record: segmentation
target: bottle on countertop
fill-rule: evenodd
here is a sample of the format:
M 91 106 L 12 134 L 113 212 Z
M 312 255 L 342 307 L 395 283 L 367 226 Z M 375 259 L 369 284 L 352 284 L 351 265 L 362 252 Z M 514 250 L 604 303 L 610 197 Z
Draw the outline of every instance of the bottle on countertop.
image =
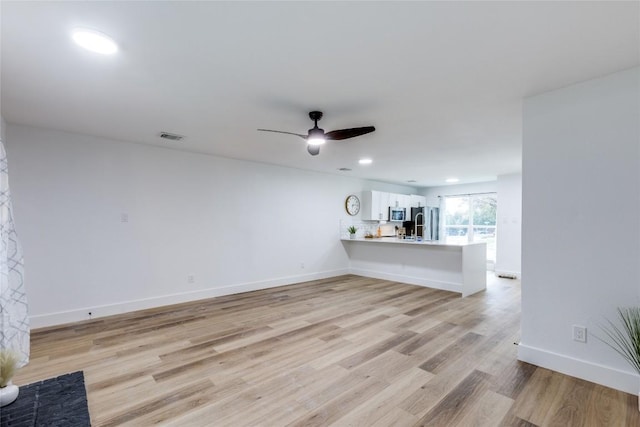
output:
M 378 226 L 377 231 L 377 237 L 380 238 L 381 236 L 381 228 L 382 227 Z

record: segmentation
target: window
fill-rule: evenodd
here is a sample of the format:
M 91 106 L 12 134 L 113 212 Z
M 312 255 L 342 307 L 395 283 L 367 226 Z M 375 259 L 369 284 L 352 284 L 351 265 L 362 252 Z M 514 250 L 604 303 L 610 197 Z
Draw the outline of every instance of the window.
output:
M 444 233 L 446 242 L 451 243 L 483 242 L 487 243 L 487 260 L 495 263 L 496 253 L 496 227 L 497 193 L 491 193 L 487 194 L 479 194 L 459 196 L 447 196 L 444 200 Z

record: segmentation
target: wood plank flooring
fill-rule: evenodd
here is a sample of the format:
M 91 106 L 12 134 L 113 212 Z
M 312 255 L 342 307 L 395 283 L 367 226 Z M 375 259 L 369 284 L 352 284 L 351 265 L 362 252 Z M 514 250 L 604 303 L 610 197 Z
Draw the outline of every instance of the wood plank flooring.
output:
M 144 311 L 32 331 L 32 362 L 18 373 L 13 382 L 23 384 L 83 369 L 93 426 L 147 425 L 192 426 L 597 426 L 640 426 L 637 397 L 516 361 L 520 313 L 520 282 L 489 276 L 488 290 L 464 299 L 450 292 L 355 276 L 328 279 Z

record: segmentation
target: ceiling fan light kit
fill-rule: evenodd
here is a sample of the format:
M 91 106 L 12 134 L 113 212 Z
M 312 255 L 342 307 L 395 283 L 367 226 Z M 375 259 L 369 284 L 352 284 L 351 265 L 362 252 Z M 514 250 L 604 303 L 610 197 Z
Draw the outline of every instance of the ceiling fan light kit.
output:
M 321 145 L 325 143 L 326 141 L 323 129 L 317 127 L 313 127 L 315 128 L 309 129 L 308 134 L 307 143 L 311 145 Z
M 290 132 L 266 129 L 258 129 L 258 131 L 262 131 L 280 133 L 293 135 L 301 137 L 307 141 L 307 151 L 313 156 L 318 155 L 320 150 L 320 145 L 324 144 L 327 140 L 343 140 L 363 135 L 375 131 L 375 126 L 370 126 L 355 128 L 335 130 L 325 133 L 323 129 L 319 128 L 317 122 L 323 117 L 323 113 L 319 111 L 311 111 L 309 114 L 310 119 L 314 122 L 314 127 L 308 130 L 308 134 L 304 135 Z

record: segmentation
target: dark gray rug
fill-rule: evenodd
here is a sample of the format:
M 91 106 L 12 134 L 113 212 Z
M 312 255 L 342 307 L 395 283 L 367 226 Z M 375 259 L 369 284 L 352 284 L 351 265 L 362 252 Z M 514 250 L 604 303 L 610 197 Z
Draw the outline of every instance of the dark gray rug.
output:
M 0 409 L 0 426 L 5 427 L 49 426 L 80 427 L 91 426 L 87 403 L 83 372 L 79 371 L 73 373 L 60 376 L 24 386 L 20 386 L 19 395 L 15 402 Z

